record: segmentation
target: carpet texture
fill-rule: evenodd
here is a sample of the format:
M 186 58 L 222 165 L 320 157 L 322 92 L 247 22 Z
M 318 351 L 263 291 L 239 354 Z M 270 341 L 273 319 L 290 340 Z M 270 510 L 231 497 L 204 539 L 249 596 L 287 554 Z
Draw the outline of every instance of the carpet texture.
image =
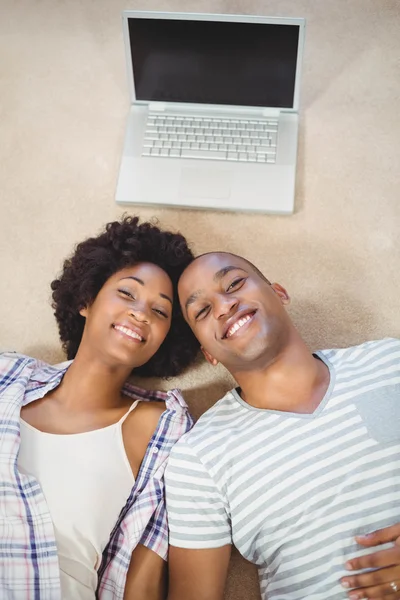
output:
M 399 300 L 400 292 L 400 204 L 399 200 L 400 144 L 400 3 L 394 0 L 297 0 L 196 0 L 68 0 L 16 0 L 2 3 L 0 11 L 0 257 L 1 289 L 0 350 L 13 349 L 53 362 L 63 359 L 49 302 L 49 284 L 76 243 L 123 213 L 114 201 L 128 102 L 120 12 L 124 9 L 223 12 L 305 17 L 307 21 L 301 97 L 301 114 L 295 215 L 286 217 L 133 207 L 128 211 L 147 219 L 157 215 L 162 225 L 181 231 L 191 240 L 195 254 L 220 248 L 244 255 L 264 271 L 268 278 L 284 285 L 293 297 L 289 312 L 311 348 L 349 345 L 386 336 L 400 336 Z M 180 385 L 196 418 L 232 385 L 224 370 L 200 362 L 193 370 L 168 385 Z M 255 569 L 234 553 L 226 593 L 228 600 L 256 600 L 259 596 Z M 143 384 L 165 387 L 163 383 L 151 381 Z

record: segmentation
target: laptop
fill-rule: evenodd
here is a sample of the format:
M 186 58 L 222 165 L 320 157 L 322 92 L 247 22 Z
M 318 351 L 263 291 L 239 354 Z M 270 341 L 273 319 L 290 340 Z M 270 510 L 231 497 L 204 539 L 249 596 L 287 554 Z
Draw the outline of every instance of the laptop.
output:
M 299 94 L 305 23 L 303 18 L 275 18 L 259 16 L 123 11 L 123 28 L 131 103 L 116 193 L 116 202 L 123 205 L 139 205 L 288 214 L 294 210 L 298 126 Z

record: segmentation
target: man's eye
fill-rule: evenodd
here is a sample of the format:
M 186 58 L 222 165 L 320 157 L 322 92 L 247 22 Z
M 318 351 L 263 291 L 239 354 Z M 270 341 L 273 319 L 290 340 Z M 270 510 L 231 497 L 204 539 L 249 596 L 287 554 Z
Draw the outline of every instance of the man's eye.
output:
M 236 279 L 228 286 L 226 291 L 228 292 L 234 289 L 240 289 L 240 287 L 244 284 L 245 280 L 244 276 Z
M 204 317 L 208 314 L 209 310 L 209 306 L 207 306 L 203 308 L 195 315 L 195 320 L 198 320 Z
M 125 296 L 131 298 L 129 299 L 134 299 L 134 297 L 129 291 L 121 289 L 119 289 L 118 292 Z

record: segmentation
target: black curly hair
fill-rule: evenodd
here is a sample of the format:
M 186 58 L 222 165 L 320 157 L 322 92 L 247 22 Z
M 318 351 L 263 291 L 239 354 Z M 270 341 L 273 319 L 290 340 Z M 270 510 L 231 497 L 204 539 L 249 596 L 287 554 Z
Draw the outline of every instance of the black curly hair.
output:
M 78 244 L 73 255 L 64 262 L 61 275 L 51 283 L 54 314 L 58 324 L 60 339 L 69 360 L 75 357 L 82 338 L 85 322 L 79 311 L 92 303 L 107 280 L 114 274 L 124 268 L 142 262 L 154 263 L 163 269 L 170 277 L 174 290 L 174 302 L 170 329 L 164 341 L 154 356 L 145 364 L 134 369 L 135 374 L 146 377 L 150 376 L 166 378 L 178 375 L 195 359 L 199 348 L 199 344 L 182 316 L 176 289 L 178 280 L 183 271 L 194 258 L 185 238 L 180 234 L 162 230 L 150 221 L 139 224 L 139 217 L 125 216 L 122 220 L 108 223 L 105 227 L 105 231 L 96 237 L 90 238 Z

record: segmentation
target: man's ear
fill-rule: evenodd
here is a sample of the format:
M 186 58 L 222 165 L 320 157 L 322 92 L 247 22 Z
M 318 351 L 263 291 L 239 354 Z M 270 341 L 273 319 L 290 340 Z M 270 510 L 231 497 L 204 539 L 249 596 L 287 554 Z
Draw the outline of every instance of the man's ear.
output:
M 88 313 L 88 309 L 87 307 L 83 307 L 83 308 L 79 310 L 79 314 L 85 318 L 87 317 Z
M 201 350 L 206 360 L 213 366 L 214 366 L 218 365 L 218 361 L 206 350 L 201 346 Z
M 276 294 L 278 295 L 283 305 L 288 305 L 290 302 L 290 297 L 286 289 L 278 283 L 272 283 L 271 286 Z

